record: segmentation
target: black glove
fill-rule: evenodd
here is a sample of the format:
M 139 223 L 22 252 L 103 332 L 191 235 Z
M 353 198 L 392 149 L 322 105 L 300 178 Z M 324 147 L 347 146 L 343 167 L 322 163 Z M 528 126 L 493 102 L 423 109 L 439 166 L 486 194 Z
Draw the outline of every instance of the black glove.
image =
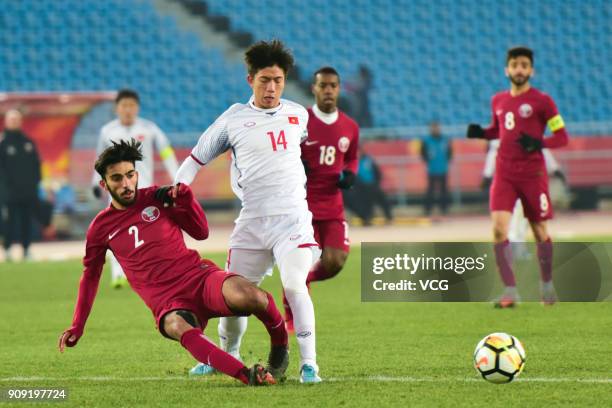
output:
M 337 185 L 340 189 L 350 189 L 353 185 L 355 181 L 355 175 L 352 171 L 348 170 L 343 170 L 343 171 L 340 175 Z
M 566 185 L 568 183 L 564 174 L 561 170 L 557 170 L 553 172 L 552 176 L 559 179 L 562 183 Z
M 157 200 L 163 203 L 165 208 L 174 204 L 173 198 L 168 194 L 173 188 L 175 186 L 171 185 L 165 185 L 167 186 L 162 186 L 160 187 L 156 190 L 154 195 L 156 200 Z
M 308 174 L 310 170 L 308 164 L 306 160 L 302 160 L 302 162 L 304 169 L 306 175 L 308 175 Z
M 466 133 L 467 138 L 474 139 L 485 139 L 485 133 L 483 128 L 478 124 L 469 124 L 467 130 L 467 135 Z
M 492 182 L 492 177 L 483 177 L 482 181 L 481 182 L 481 187 L 482 191 L 486 191 L 485 192 L 489 190 Z
M 542 141 L 522 132 L 518 141 L 518 142 L 527 153 L 531 153 L 542 149 Z
M 100 199 L 102 196 L 102 189 L 98 186 L 93 186 L 92 188 L 92 192 L 95 198 Z

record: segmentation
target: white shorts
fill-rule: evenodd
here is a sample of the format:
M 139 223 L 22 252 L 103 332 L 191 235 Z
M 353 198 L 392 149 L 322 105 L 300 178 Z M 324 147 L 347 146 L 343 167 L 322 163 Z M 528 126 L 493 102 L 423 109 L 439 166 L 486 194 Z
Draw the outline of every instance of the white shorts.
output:
M 271 275 L 275 262 L 279 263 L 289 252 L 297 248 L 310 248 L 313 252 L 313 263 L 320 257 L 320 248 L 315 239 L 312 224 L 312 215 L 310 211 L 306 210 L 296 214 L 287 214 L 242 220 L 238 220 L 230 238 L 230 248 L 226 266 L 226 270 L 243 276 L 258 285 L 266 274 Z

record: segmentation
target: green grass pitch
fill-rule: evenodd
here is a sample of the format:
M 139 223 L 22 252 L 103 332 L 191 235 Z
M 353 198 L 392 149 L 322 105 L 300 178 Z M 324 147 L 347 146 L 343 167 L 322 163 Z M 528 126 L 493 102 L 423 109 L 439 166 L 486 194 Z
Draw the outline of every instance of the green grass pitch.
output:
M 14 387 L 67 387 L 69 392 L 68 400 L 52 406 L 92 407 L 96 406 L 201 407 L 294 406 L 298 407 L 357 406 L 498 406 L 502 407 L 601 406 L 609 404 L 612 393 L 612 303 L 565 303 L 546 308 L 536 303 L 525 303 L 515 310 L 494 310 L 489 304 L 379 303 L 360 303 L 359 254 L 355 248 L 344 271 L 335 279 L 313 285 L 312 293 L 317 319 L 318 358 L 324 383 L 313 386 L 299 385 L 297 378 L 298 353 L 295 340 L 291 339 L 292 355 L 288 382 L 274 387 L 249 388 L 228 377 L 188 378 L 187 371 L 195 362 L 178 343 L 164 339 L 156 332 L 151 314 L 142 301 L 129 289 L 110 290 L 108 271 L 104 273 L 98 295 L 84 335 L 77 346 L 60 355 L 56 348 L 59 335 L 71 322 L 81 268 L 79 261 L 44 263 L 0 264 L 0 389 Z M 527 352 L 526 368 L 519 380 L 507 385 L 489 384 L 476 375 L 471 358 L 476 344 L 485 334 L 503 330 L 517 336 L 525 345 Z M 248 365 L 267 357 L 268 337 L 260 323 L 251 317 L 242 349 L 243 357 Z M 280 306 L 280 283 L 276 275 L 266 281 L 264 287 L 273 292 Z M 210 321 L 206 333 L 216 341 L 216 321 Z M 225 254 L 216 254 L 212 258 L 222 265 Z M 0 408 L 11 404 L 0 401 Z

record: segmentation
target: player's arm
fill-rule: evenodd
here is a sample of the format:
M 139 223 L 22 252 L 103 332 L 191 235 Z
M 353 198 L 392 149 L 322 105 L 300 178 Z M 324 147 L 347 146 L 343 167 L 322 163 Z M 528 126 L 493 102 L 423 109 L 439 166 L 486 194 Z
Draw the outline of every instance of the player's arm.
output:
M 86 248 L 86 253 L 83 259 L 84 269 L 79 285 L 78 295 L 71 327 L 63 332 L 59 341 L 59 349 L 62 353 L 66 346 L 71 347 L 75 346 L 83 333 L 86 322 L 90 313 L 96 296 L 103 267 L 105 260 L 106 247 L 103 243 L 104 238 L 99 238 L 95 237 L 95 228 L 92 223 L 87 235 Z
M 153 128 L 154 140 L 156 148 L 159 153 L 161 159 L 171 179 L 175 178 L 178 168 L 178 163 L 176 158 L 175 153 L 170 143 L 168 138 L 162 130 L 157 126 L 153 124 Z
M 485 139 L 490 140 L 499 138 L 499 124 L 497 116 L 495 113 L 494 103 L 492 99 L 491 105 L 492 117 L 490 125 L 486 128 L 483 129 L 479 124 L 469 124 L 467 131 L 467 138 Z
M 565 146 L 568 144 L 569 138 L 568 134 L 565 128 L 564 122 L 552 98 L 548 97 L 547 96 L 545 104 L 545 115 L 548 127 L 552 133 L 551 137 L 544 138 L 542 147 L 547 148 L 556 148 Z
M 155 197 L 164 203 L 164 207 L 168 209 L 170 216 L 182 230 L 186 232 L 193 238 L 197 240 L 204 240 L 208 237 L 209 231 L 206 217 L 202 208 L 195 198 L 191 189 L 187 184 L 180 183 L 174 186 L 163 186 L 157 189 L 155 193 Z
M 351 144 L 350 142 L 349 148 L 346 153 L 344 159 L 344 168 L 340 176 L 338 183 L 338 187 L 344 189 L 348 189 L 352 187 L 355 181 L 358 167 L 358 155 L 359 133 L 358 127 L 355 132 L 355 137 Z
M 193 149 L 190 155 L 184 161 L 179 168 L 174 179 L 174 184 L 181 183 L 190 185 L 201 168 L 203 166 L 230 148 L 229 138 L 229 134 L 227 130 L 227 122 L 223 114 L 201 135 L 196 145 Z

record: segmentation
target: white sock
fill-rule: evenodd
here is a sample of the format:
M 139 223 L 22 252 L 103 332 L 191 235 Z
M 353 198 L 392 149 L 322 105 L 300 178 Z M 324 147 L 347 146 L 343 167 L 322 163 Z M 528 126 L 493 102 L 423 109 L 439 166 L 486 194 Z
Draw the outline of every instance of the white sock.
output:
M 244 316 L 239 317 L 223 317 L 219 320 L 218 331 L 220 342 L 220 347 L 234 357 L 240 360 L 240 351 L 241 340 L 247 328 L 248 318 Z
M 109 251 L 109 257 L 111 265 L 111 270 L 112 280 L 114 280 L 120 278 L 125 278 L 125 275 L 123 270 L 121 266 L 116 258 L 113 253 Z
M 305 364 L 313 365 L 317 370 L 316 358 L 315 314 L 313 304 L 306 285 L 306 277 L 313 263 L 313 252 L 308 248 L 298 248 L 288 253 L 281 261 L 279 265 L 281 279 L 285 291 L 285 295 L 293 312 L 294 327 L 301 357 L 300 368 Z

